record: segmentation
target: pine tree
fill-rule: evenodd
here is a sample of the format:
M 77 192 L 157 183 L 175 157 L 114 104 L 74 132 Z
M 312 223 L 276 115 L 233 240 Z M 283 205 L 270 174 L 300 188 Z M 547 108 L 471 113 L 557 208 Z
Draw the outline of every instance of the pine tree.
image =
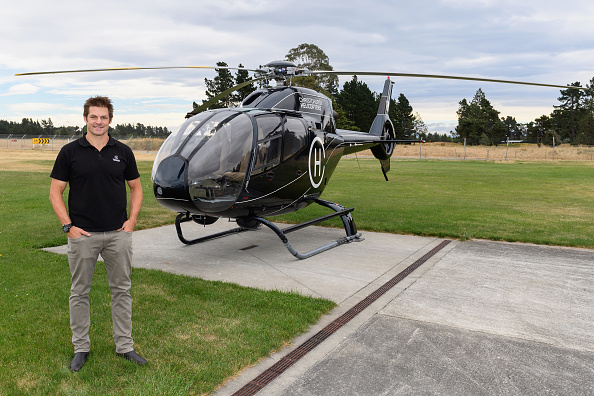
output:
M 414 133 L 409 138 L 416 139 L 424 139 L 429 133 L 428 128 L 422 119 L 420 113 L 416 112 L 413 117 L 413 129 Z M 442 137 L 437 134 L 440 140 Z M 442 136 L 446 136 L 445 134 Z
M 502 118 L 501 120 L 505 126 L 507 132 L 506 137 L 512 140 L 524 140 L 526 133 L 525 126 L 522 124 L 516 121 L 515 117 L 507 116 L 506 118 Z
M 358 80 L 357 76 L 353 76 L 352 80 L 345 83 L 342 90 L 336 97 L 337 104 L 344 110 L 346 117 L 356 125 L 356 129 L 362 131 L 367 131 L 369 130 L 377 112 L 376 99 L 373 93 L 365 83 Z
M 551 116 L 554 124 L 555 130 L 562 140 L 566 140 L 575 141 L 578 127 L 578 122 L 585 112 L 585 106 L 584 101 L 586 94 L 583 90 L 573 89 L 560 90 L 562 96 L 557 99 L 562 103 L 556 107 Z M 570 85 L 576 87 L 581 87 L 580 82 L 575 82 Z
M 414 122 L 415 117 L 413 114 L 413 108 L 404 94 L 400 93 L 397 101 L 391 100 L 389 115 L 394 125 L 396 139 L 409 139 L 415 134 L 414 127 L 415 127 Z
M 246 97 L 256 89 L 255 85 L 253 83 L 239 89 L 231 96 L 232 102 L 234 106 L 238 106 L 243 100 Z M 244 69 L 242 64 L 239 64 L 239 70 L 237 70 L 235 77 L 235 85 L 238 85 L 247 82 L 251 80 L 251 78 L 248 71 Z
M 49 135 L 53 134 L 56 128 L 55 128 L 51 119 L 50 117 L 46 122 L 46 120 L 42 120 L 41 123 L 41 125 L 44 131 L 44 133 Z
M 552 122 L 550 117 L 544 115 L 536 119 L 534 122 L 528 123 L 527 128 L 527 139 L 529 143 L 536 143 L 540 147 L 544 142 L 547 135 L 552 129 Z
M 585 85 L 587 89 L 584 93 L 583 106 L 582 114 L 578 122 L 575 144 L 590 145 L 594 145 L 594 77 L 590 80 L 590 84 Z
M 232 74 L 229 69 L 224 68 L 214 69 L 218 74 L 213 80 L 205 79 L 205 84 L 207 89 L 206 93 L 207 99 L 203 101 L 203 103 L 213 98 L 217 95 L 235 86 Z M 229 107 L 233 104 L 233 97 L 230 95 L 209 107 L 211 109 Z M 224 62 L 217 62 L 217 66 L 224 67 L 229 66 Z
M 458 125 L 456 128 L 456 133 L 460 139 L 466 138 L 468 144 L 476 145 L 479 144 L 498 144 L 505 139 L 506 129 L 504 124 L 499 118 L 499 112 L 493 108 L 491 104 L 487 99 L 483 91 L 479 88 L 471 102 L 469 104 L 465 98 L 459 103 L 458 116 Z

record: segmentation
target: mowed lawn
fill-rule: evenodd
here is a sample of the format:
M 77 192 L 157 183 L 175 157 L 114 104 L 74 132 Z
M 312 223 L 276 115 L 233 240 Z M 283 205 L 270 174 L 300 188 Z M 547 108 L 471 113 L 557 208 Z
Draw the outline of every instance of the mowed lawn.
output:
M 69 322 L 68 301 L 70 285 L 67 257 L 42 251 L 42 247 L 67 243 L 48 201 L 51 161 L 36 161 L 33 165 L 41 171 L 31 172 L 0 170 L 0 345 L 0 395 L 38 394 L 131 395 L 198 395 L 210 393 L 232 376 L 284 346 L 335 306 L 331 301 L 275 291 L 263 291 L 226 283 L 211 281 L 134 268 L 132 276 L 133 316 L 133 333 L 136 349 L 150 360 L 147 366 L 139 367 L 116 356 L 111 333 L 111 307 L 105 267 L 99 264 L 96 268 L 91 295 L 91 352 L 88 362 L 79 373 L 71 373 L 68 368 L 73 352 Z M 161 208 L 152 197 L 150 182 L 151 162 L 139 162 L 145 197 L 139 229 L 172 222 L 175 214 Z
M 28 163 L 37 171 L 0 168 L 0 328 L 0 394 L 110 394 L 177 395 L 210 393 L 228 378 L 279 348 L 304 331 L 335 305 L 331 302 L 288 293 L 260 291 L 234 285 L 139 269 L 133 271 L 134 333 L 137 349 L 151 361 L 147 367 L 138 367 L 115 356 L 111 332 L 110 298 L 104 266 L 97 266 L 91 298 L 92 314 L 92 350 L 88 363 L 79 374 L 67 370 L 72 354 L 68 313 L 70 278 L 66 257 L 41 251 L 41 247 L 64 244 L 66 240 L 48 202 L 49 170 L 53 161 L 41 160 Z M 353 215 L 358 229 L 463 239 L 478 238 L 594 248 L 594 167 L 592 163 L 393 160 L 389 183 L 385 181 L 377 160 L 346 158 L 341 161 L 322 197 L 355 209 Z M 150 181 L 151 161 L 139 161 L 145 198 L 138 228 L 146 228 L 173 222 L 174 214 L 161 208 L 152 197 Z M 328 209 L 312 205 L 304 210 L 271 220 L 297 222 L 328 213 Z M 322 254 L 341 254 L 339 248 Z M 329 225 L 340 227 L 340 221 L 331 221 Z
M 330 180 L 322 198 L 339 203 L 346 207 L 355 207 L 353 214 L 358 229 L 385 232 L 454 238 L 463 240 L 472 238 L 579 247 L 594 248 L 594 162 L 508 162 L 423 160 L 393 160 L 388 183 L 383 177 L 378 161 L 370 158 L 346 158 L 341 161 Z M 327 213 L 327 209 L 312 204 L 304 210 L 280 217 L 285 221 L 296 222 Z M 340 228 L 340 220 L 335 220 L 331 224 Z

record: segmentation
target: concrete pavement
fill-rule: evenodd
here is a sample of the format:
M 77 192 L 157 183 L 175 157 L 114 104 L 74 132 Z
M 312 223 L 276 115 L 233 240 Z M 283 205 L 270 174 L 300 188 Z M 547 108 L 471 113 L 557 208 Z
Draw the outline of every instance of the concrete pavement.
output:
M 336 395 L 461 394 L 484 395 L 517 394 L 555 394 L 594 395 L 594 250 L 575 249 L 473 240 L 461 242 L 453 241 L 272 381 L 257 394 L 267 395 Z M 218 391 L 216 395 L 229 395 L 241 390 L 256 377 L 440 243 L 441 239 L 363 232 L 364 242 L 352 242 L 302 261 L 295 259 L 268 228 L 236 234 L 197 245 L 185 246 L 178 240 L 173 225 L 134 233 L 134 266 L 165 271 L 267 289 L 290 290 L 335 301 L 339 306 L 288 347 L 242 373 Z M 301 253 L 345 235 L 342 229 L 311 227 L 287 235 L 293 246 Z M 206 228 L 187 223 L 183 225 L 186 238 L 198 237 L 233 227 L 234 223 L 219 222 Z M 65 253 L 64 246 L 50 250 Z

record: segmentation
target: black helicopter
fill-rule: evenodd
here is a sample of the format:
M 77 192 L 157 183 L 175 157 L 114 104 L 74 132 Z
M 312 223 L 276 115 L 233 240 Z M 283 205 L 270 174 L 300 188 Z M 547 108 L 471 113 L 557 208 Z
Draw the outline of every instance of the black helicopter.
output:
M 392 85 L 391 80 L 386 80 L 378 112 L 369 133 L 341 130 L 337 129 L 331 99 L 313 90 L 285 84 L 287 77 L 301 74 L 294 63 L 282 61 L 266 64 L 267 71 L 277 82 L 277 86 L 258 90 L 247 96 L 239 107 L 203 111 L 195 110 L 183 125 L 168 138 L 159 151 L 155 160 L 152 175 L 156 199 L 164 207 L 179 213 L 176 222 L 178 235 L 183 242 L 191 244 L 227 234 L 255 228 L 262 224 L 272 229 L 296 257 L 305 258 L 340 244 L 361 239 L 350 213 L 354 208 L 347 209 L 338 204 L 319 199 L 342 155 L 370 149 L 380 161 L 384 176 L 389 170 L 389 160 L 394 148 L 394 128 L 388 116 Z M 346 233 L 346 237 L 308 253 L 300 254 L 292 248 L 285 235 L 289 232 L 338 216 L 342 218 Z M 335 213 L 282 230 L 264 218 L 302 209 L 312 203 L 316 203 L 332 209 Z M 190 241 L 183 237 L 180 226 L 182 222 L 192 220 L 201 224 L 211 224 L 220 217 L 235 219 L 239 228 Z
M 566 86 L 466 77 L 401 73 L 368 72 L 313 71 L 299 68 L 289 61 L 275 61 L 257 69 L 245 69 L 255 73 L 255 78 L 221 93 L 187 114 L 187 120 L 165 140 L 156 157 L 152 171 L 153 191 L 157 200 L 163 207 L 178 213 L 175 223 L 179 240 L 186 244 L 194 244 L 231 234 L 266 226 L 276 234 L 295 257 L 303 259 L 345 243 L 362 240 L 351 215 L 354 208 L 346 208 L 339 204 L 324 200 L 320 197 L 342 156 L 369 149 L 379 161 L 386 181 L 395 144 L 419 141 L 394 139 L 394 127 L 388 115 L 393 83 L 389 76 L 456 79 L 542 86 L 568 89 Z M 310 89 L 294 86 L 289 83 L 293 77 L 324 74 L 341 75 L 370 75 L 387 76 L 376 116 L 368 133 L 337 129 L 332 102 L 327 96 Z M 288 241 L 286 234 L 335 217 L 341 217 L 347 236 L 305 253 L 298 253 Z M 282 229 L 265 218 L 299 210 L 313 203 L 320 204 L 334 212 L 306 222 Z M 183 235 L 181 224 L 190 220 L 205 225 L 212 224 L 220 218 L 234 219 L 239 227 L 188 241 Z M 239 89 L 256 81 L 276 80 L 276 86 L 267 86 L 248 95 L 239 107 L 210 110 L 205 109 Z M 175 67 L 156 67 L 152 68 L 126 68 L 26 73 L 20 75 L 122 70 L 170 69 Z M 239 69 L 231 67 L 189 66 L 184 68 Z

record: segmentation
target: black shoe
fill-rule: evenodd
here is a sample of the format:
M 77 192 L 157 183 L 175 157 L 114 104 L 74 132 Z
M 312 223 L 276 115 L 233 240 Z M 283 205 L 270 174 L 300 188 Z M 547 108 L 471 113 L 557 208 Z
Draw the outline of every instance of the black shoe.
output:
M 75 353 L 73 360 L 71 362 L 69 369 L 72 371 L 78 372 L 83 366 L 87 360 L 88 352 L 77 352 L 79 353 Z
M 124 354 L 119 353 L 118 355 L 123 357 L 128 360 L 133 362 L 140 366 L 144 365 L 148 363 L 148 361 L 134 351 L 129 351 L 131 352 L 123 353 Z

